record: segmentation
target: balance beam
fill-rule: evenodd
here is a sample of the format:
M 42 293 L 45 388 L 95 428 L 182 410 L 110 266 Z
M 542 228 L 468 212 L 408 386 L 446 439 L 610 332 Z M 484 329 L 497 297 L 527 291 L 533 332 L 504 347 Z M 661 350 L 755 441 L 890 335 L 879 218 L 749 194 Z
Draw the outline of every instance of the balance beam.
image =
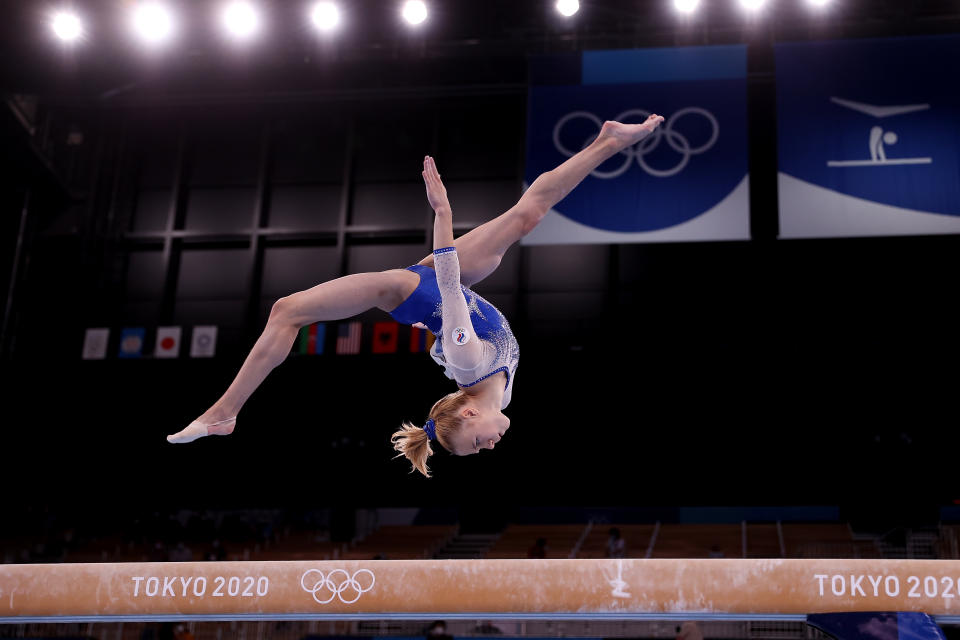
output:
M 960 621 L 960 561 L 916 560 L 698 559 L 581 560 L 447 560 L 125 563 L 0 565 L 0 622 L 152 620 L 471 619 L 764 619 L 803 620 L 808 613 L 880 611 L 927 612 L 941 622 Z

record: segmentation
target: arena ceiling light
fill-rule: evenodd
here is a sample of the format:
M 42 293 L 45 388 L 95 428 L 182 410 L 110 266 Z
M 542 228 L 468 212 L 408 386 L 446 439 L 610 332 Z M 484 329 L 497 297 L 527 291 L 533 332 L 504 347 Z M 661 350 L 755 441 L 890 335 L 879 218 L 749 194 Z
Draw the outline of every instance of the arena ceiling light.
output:
M 134 8 L 131 21 L 134 33 L 144 42 L 149 45 L 158 45 L 167 41 L 172 37 L 174 30 L 174 18 L 168 7 L 158 2 L 139 2 Z
M 322 32 L 329 32 L 334 30 L 340 23 L 340 15 L 338 6 L 333 2 L 324 0 L 315 3 L 312 7 L 310 13 L 311 21 L 315 28 Z
M 413 25 L 419 25 L 425 21 L 428 13 L 426 4 L 421 0 L 407 0 L 404 4 L 402 10 L 402 15 L 408 24 Z
M 748 10 L 754 11 L 758 10 L 763 7 L 764 4 L 766 4 L 766 0 L 740 0 L 741 6 Z
M 220 17 L 222 26 L 232 37 L 242 40 L 246 40 L 254 36 L 260 28 L 260 17 L 255 7 L 249 2 L 241 0 L 233 0 L 223 6 Z
M 578 0 L 557 0 L 556 5 L 555 5 L 558 12 L 565 17 L 570 17 L 577 13 L 580 7 Z
M 815 7 L 823 7 L 829 4 L 830 0 L 808 0 L 808 4 L 809 4 Z
M 674 0 L 674 5 L 676 10 L 682 13 L 688 14 L 691 13 L 697 9 L 700 3 L 700 0 Z
M 52 14 L 50 21 L 50 25 L 57 38 L 64 42 L 69 43 L 75 42 L 83 36 L 83 26 L 79 16 L 74 13 L 66 11 L 58 11 Z

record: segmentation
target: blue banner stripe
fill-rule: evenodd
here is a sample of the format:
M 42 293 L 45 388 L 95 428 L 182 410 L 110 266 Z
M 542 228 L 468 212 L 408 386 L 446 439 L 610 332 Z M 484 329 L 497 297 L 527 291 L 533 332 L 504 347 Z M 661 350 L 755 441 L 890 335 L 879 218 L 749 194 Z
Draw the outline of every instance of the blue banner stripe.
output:
M 747 73 L 746 45 L 725 45 L 717 46 L 609 50 L 584 52 L 582 58 L 582 85 L 655 82 L 676 82 L 700 80 L 745 78 Z

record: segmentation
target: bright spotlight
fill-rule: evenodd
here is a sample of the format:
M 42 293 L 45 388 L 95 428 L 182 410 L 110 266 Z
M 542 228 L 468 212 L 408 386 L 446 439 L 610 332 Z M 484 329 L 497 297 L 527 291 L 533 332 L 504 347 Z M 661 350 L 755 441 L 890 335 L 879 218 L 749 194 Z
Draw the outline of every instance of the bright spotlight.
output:
M 75 14 L 61 11 L 54 14 L 51 20 L 51 26 L 54 33 L 58 38 L 65 42 L 76 42 L 83 34 L 83 27 L 80 18 Z
M 412 25 L 418 25 L 425 21 L 427 17 L 427 8 L 425 3 L 421 0 L 407 0 L 404 5 L 402 11 L 402 15 L 407 22 Z
M 172 36 L 174 27 L 172 15 L 166 6 L 155 2 L 144 2 L 137 5 L 134 10 L 132 20 L 134 32 L 145 42 L 152 45 L 159 44 L 167 40 Z
M 674 5 L 677 11 L 684 13 L 691 13 L 697 9 L 700 3 L 700 0 L 674 0 Z
M 766 0 L 740 0 L 741 5 L 746 9 L 751 10 L 757 10 L 761 8 L 766 2 Z
M 816 7 L 822 7 L 827 5 L 828 4 L 830 0 L 808 0 L 808 3 Z
M 570 17 L 579 11 L 579 0 L 557 0 L 556 4 L 556 8 L 559 13 L 566 17 Z
M 260 19 L 254 7 L 248 2 L 240 0 L 235 0 L 224 6 L 221 16 L 222 23 L 227 32 L 238 39 L 245 39 L 254 35 L 260 27 Z
M 321 31 L 327 32 L 331 31 L 338 26 L 340 19 L 339 9 L 335 3 L 328 1 L 321 1 L 315 3 L 311 11 L 311 20 L 315 27 Z

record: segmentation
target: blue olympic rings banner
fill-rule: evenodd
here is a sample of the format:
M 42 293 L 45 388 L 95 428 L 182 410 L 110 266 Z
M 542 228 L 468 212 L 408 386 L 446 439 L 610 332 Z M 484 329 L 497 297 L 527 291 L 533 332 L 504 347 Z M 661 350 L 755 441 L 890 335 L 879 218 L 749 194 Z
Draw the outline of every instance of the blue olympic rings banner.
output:
M 780 236 L 790 238 L 960 233 L 960 92 L 957 88 L 960 75 L 960 36 L 939 36 L 931 37 L 779 44 L 776 48 L 778 119 Z
M 580 62 L 578 83 L 530 87 L 525 185 L 529 186 L 541 173 L 553 169 L 594 141 L 605 119 L 637 124 L 655 112 L 666 119 L 652 135 L 603 163 L 561 202 L 523 242 L 529 244 L 600 243 L 749 239 L 749 191 L 746 113 L 746 46 L 729 46 L 583 52 Z

